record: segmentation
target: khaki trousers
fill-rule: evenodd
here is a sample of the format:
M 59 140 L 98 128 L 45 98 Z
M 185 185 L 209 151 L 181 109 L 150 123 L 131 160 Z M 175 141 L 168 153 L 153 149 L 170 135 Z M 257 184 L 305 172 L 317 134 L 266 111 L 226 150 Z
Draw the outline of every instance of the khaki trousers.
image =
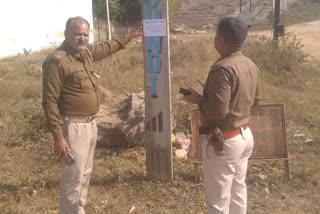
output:
M 203 170 L 206 202 L 209 214 L 245 214 L 247 210 L 247 188 L 245 182 L 247 172 L 248 160 L 252 152 L 254 144 L 253 137 L 249 127 L 239 135 L 226 140 L 225 141 L 225 154 L 221 156 L 216 156 L 213 148 L 211 145 L 207 146 L 208 142 L 205 138 L 201 138 L 203 162 Z
M 96 121 L 94 120 L 89 123 L 82 123 L 64 122 L 63 128 L 64 136 L 69 145 L 72 154 L 76 159 L 75 163 L 69 166 L 63 163 L 63 172 L 60 180 L 59 187 L 60 192 L 59 197 L 59 202 L 60 214 L 85 214 L 84 207 L 86 201 L 88 190 L 92 169 L 94 152 L 96 144 L 97 136 L 97 128 Z

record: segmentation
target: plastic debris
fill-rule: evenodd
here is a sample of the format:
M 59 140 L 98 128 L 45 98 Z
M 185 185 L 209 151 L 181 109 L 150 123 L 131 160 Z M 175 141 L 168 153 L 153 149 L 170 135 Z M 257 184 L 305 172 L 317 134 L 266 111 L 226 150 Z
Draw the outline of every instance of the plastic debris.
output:
M 306 137 L 306 134 L 301 133 L 300 134 L 296 134 L 295 133 L 294 138 L 301 138 Z
M 131 214 L 135 212 L 136 211 L 136 207 L 135 206 L 131 206 L 133 207 L 129 210 L 128 214 Z
M 181 149 L 185 149 L 185 150 L 189 148 L 191 142 L 190 139 L 176 138 L 176 142 L 179 146 Z
M 176 137 L 172 132 L 171 137 L 171 142 L 175 142 Z
M 175 152 L 176 157 L 181 158 L 187 158 L 188 151 L 184 149 L 177 149 Z
M 265 187 L 265 191 L 268 195 L 270 192 L 270 191 L 268 187 Z
M 305 144 L 309 144 L 313 143 L 313 140 L 309 138 L 309 140 L 308 138 L 305 142 Z

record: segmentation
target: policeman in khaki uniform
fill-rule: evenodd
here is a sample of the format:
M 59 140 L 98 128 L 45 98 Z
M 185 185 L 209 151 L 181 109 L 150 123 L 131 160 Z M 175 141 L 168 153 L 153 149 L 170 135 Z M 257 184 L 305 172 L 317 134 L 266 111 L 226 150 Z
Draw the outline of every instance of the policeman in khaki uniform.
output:
M 99 77 L 93 69 L 93 63 L 109 56 L 124 48 L 131 39 L 142 35 L 142 27 L 140 24 L 138 28 L 124 37 L 93 45 L 88 45 L 90 27 L 88 22 L 81 17 L 73 17 L 68 19 L 66 24 L 65 37 L 63 44 L 47 57 L 43 64 L 43 99 L 42 103 L 45 113 L 48 125 L 52 133 L 54 140 L 54 151 L 60 157 L 67 158 L 69 151 L 76 161 L 70 165 L 64 164 L 63 172 L 60 180 L 59 187 L 60 191 L 59 204 L 61 214 L 80 214 L 85 213 L 84 208 L 87 196 L 89 183 L 92 169 L 93 156 L 97 138 L 97 127 L 95 119 L 95 114 L 99 111 L 100 97 L 98 87 L 98 81 Z
M 201 113 L 201 125 L 210 128 L 217 127 L 221 130 L 224 140 L 224 152 L 215 151 L 215 147 L 208 142 L 208 138 L 204 137 L 200 140 L 202 144 L 203 170 L 205 189 L 206 202 L 209 214 L 245 214 L 247 209 L 247 190 L 245 182 L 247 170 L 248 161 L 253 149 L 253 137 L 248 124 L 250 117 L 250 111 L 253 106 L 258 104 L 260 97 L 259 70 L 255 64 L 241 53 L 241 47 L 247 35 L 248 29 L 244 23 L 236 18 L 227 17 L 221 20 L 218 25 L 214 43 L 216 49 L 221 56 L 212 67 L 208 75 L 204 88 L 203 96 L 198 94 L 196 91 L 190 88 L 191 94 L 184 96 L 185 100 L 191 103 L 198 105 Z

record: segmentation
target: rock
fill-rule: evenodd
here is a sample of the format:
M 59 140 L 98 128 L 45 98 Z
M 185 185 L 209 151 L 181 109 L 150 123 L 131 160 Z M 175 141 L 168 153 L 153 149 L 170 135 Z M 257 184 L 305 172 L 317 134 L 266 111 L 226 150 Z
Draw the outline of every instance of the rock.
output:
M 128 107 L 126 112 L 122 113 L 125 119 L 125 121 L 118 123 L 118 127 L 119 127 L 126 137 L 127 142 L 130 144 L 134 144 L 145 141 L 144 140 L 144 120 L 145 116 L 144 115 L 145 111 L 144 96 L 144 92 L 140 92 L 142 93 L 134 93 L 130 95 L 127 101 L 128 103 Z
M 207 28 L 210 29 L 214 29 L 215 27 L 215 25 L 211 23 L 209 23 L 208 25 L 207 23 Z
M 144 92 L 142 92 L 138 94 L 137 93 L 133 93 L 129 98 L 130 108 L 128 114 L 128 118 L 132 119 L 133 118 L 144 118 L 145 107 L 144 102 Z
M 258 176 L 261 180 L 265 180 L 264 181 L 268 179 L 269 178 L 265 175 L 258 175 Z
M 107 146 L 118 146 L 122 147 L 144 142 L 144 92 L 138 93 L 140 94 L 134 93 L 132 94 L 126 99 L 122 101 L 126 107 L 120 111 L 117 109 L 111 109 L 105 105 L 101 105 L 99 113 L 97 114 L 98 136 L 98 141 L 103 144 Z M 113 94 L 107 92 L 106 95 L 112 98 Z
M 195 31 L 195 33 L 200 34 L 206 33 L 206 31 Z
M 181 32 L 185 30 L 185 24 L 184 26 L 183 24 L 175 28 L 174 29 L 175 32 Z
M 207 30 L 209 28 L 207 27 L 209 26 L 205 25 L 201 27 L 203 28 L 201 29 Z
M 156 205 L 151 201 L 149 201 L 145 204 L 149 207 L 154 207 Z
M 144 119 L 138 118 L 133 118 L 129 120 L 128 120 L 125 122 L 118 124 L 118 126 L 123 134 L 124 134 L 126 141 L 128 145 L 136 144 L 140 143 L 144 141 Z
M 128 143 L 127 142 L 126 137 L 119 127 L 115 126 L 117 125 L 113 123 L 103 122 L 101 122 L 97 124 L 98 128 L 98 143 L 108 147 L 126 147 Z
M 102 97 L 104 97 L 108 99 L 112 99 L 113 98 L 113 94 L 111 92 L 100 85 L 98 87 Z

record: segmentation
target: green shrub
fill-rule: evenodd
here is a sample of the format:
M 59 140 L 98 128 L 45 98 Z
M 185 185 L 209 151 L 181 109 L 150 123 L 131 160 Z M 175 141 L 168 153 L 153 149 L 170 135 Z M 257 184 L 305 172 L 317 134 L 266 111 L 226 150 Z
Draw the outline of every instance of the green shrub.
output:
M 176 10 L 178 6 L 176 2 L 176 0 L 168 0 L 168 4 L 169 14 L 170 16 L 173 15 Z
M 255 35 L 248 38 L 244 48 L 244 54 L 255 62 L 262 72 L 268 72 L 273 78 L 275 84 L 283 84 L 284 82 L 288 83 L 289 79 L 296 78 L 296 72 L 302 72 L 310 70 L 310 66 L 307 59 L 308 55 L 303 52 L 302 48 L 303 46 L 300 41 L 294 33 L 288 33 L 281 37 L 280 36 L 278 41 L 268 38 L 264 36 L 259 36 Z

